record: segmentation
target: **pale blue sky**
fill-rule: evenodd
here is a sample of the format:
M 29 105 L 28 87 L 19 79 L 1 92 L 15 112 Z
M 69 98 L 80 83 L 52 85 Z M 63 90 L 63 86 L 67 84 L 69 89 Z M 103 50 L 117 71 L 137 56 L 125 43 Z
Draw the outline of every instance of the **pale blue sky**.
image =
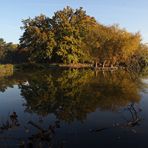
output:
M 122 28 L 125 28 L 131 32 L 135 32 L 140 31 L 143 37 L 143 42 L 148 42 L 148 0 L 0 0 L 0 37 L 4 38 L 7 42 L 12 42 L 10 41 L 17 43 L 19 42 L 19 38 L 22 34 L 22 30 L 21 32 L 20 27 L 22 25 L 21 20 L 30 17 L 28 16 L 32 17 L 42 14 L 40 13 L 47 15 L 51 17 L 56 10 L 62 9 L 68 5 L 74 8 L 78 8 L 81 6 L 86 10 L 88 15 L 94 16 L 97 20 L 97 21 L 107 25 L 115 24 L 119 24 Z

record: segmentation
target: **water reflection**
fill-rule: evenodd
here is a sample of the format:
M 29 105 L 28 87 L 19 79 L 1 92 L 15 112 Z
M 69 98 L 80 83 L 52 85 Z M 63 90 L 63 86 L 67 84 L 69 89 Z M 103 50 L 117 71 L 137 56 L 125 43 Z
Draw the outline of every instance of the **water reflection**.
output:
M 142 109 L 138 107 L 135 103 L 132 103 L 128 105 L 126 109 L 125 107 L 124 109 L 129 112 L 130 116 L 130 118 L 128 119 L 124 116 L 122 116 L 124 120 L 124 122 L 120 123 L 114 123 L 112 126 L 100 128 L 98 129 L 93 129 L 89 131 L 91 132 L 100 132 L 108 129 L 115 128 L 127 128 L 133 132 L 136 133 L 136 130 L 134 129 L 135 127 L 140 125 L 143 119 L 142 118 L 140 115 L 140 113 L 142 110 Z
M 45 129 L 33 121 L 28 121 L 28 124 L 26 125 L 30 125 L 37 130 L 36 131 L 34 134 L 29 135 L 25 141 L 27 142 L 24 142 L 24 139 L 13 136 L 5 136 L 0 137 L 0 141 L 4 140 L 5 141 L 16 141 L 16 145 L 14 146 L 15 148 L 17 144 L 20 148 L 24 148 L 26 147 L 30 148 L 37 147 L 51 147 L 52 145 L 52 141 L 57 128 L 60 128 L 60 121 L 58 120 L 53 123 L 54 124 L 49 124 L 47 129 Z M 26 126 L 19 124 L 18 115 L 17 116 L 16 112 L 13 112 L 6 121 L 7 122 L 3 123 L 2 124 L 0 127 L 0 134 L 2 134 L 4 135 L 5 133 L 6 132 L 13 129 L 17 130 L 21 125 L 22 127 L 26 133 L 29 133 L 30 131 L 30 129 Z M 61 141 L 60 146 L 63 146 L 63 144 Z
M 8 87 L 10 87 L 17 83 L 21 91 L 21 95 L 25 98 L 26 102 L 24 105 L 26 106 L 26 111 L 30 112 L 34 112 L 43 115 L 47 115 L 50 113 L 54 113 L 58 119 L 64 120 L 69 122 L 75 119 L 84 121 L 87 115 L 87 114 L 94 111 L 98 108 L 101 110 L 106 110 L 115 111 L 119 109 L 128 105 L 129 103 L 134 102 L 138 103 L 140 100 L 139 90 L 142 89 L 142 84 L 139 79 L 137 75 L 133 74 L 129 74 L 129 73 L 125 71 L 108 72 L 102 73 L 104 72 L 96 72 L 89 70 L 67 70 L 63 71 L 58 70 L 54 71 L 42 72 L 35 73 L 17 74 L 7 79 L 1 83 L 0 90 L 3 91 Z
M 51 125 L 48 121 L 47 126 L 41 123 L 45 122 L 43 121 L 39 124 L 34 120 L 27 119 L 25 124 L 25 126 L 23 122 L 19 121 L 19 117 L 23 119 L 23 113 L 21 116 L 17 116 L 17 112 L 14 112 L 9 115 L 9 119 L 5 121 L 1 124 L 1 132 L 4 132 L 14 127 L 18 129 L 22 127 L 25 132 L 30 132 L 27 136 L 26 143 L 31 146 L 37 146 L 33 144 L 51 146 L 52 144 L 53 137 L 57 129 L 61 127 L 61 122 L 69 123 L 70 124 L 76 121 L 80 121 L 83 123 L 85 123 L 89 114 L 98 110 L 103 114 L 105 111 L 112 112 L 120 112 L 123 114 L 125 113 L 124 119 L 113 123 L 113 121 L 109 124 L 105 126 L 91 127 L 91 132 L 100 132 L 105 131 L 109 129 L 116 129 L 121 128 L 128 129 L 134 133 L 137 132 L 135 128 L 140 125 L 143 120 L 140 114 L 142 110 L 139 106 L 139 103 L 141 99 L 140 93 L 145 87 L 142 82 L 138 74 L 131 73 L 124 71 L 119 71 L 107 72 L 88 70 L 63 70 L 57 69 L 47 71 L 16 73 L 10 77 L 4 78 L 0 78 L 0 91 L 4 93 L 9 87 L 13 87 L 17 85 L 20 91 L 20 95 L 25 99 L 24 103 L 22 100 L 22 106 L 23 112 L 32 113 L 36 113 L 37 116 L 43 118 L 42 120 L 50 114 L 53 113 L 56 117 Z M 21 138 L 10 137 L 20 142 L 20 147 L 25 145 Z M 63 146 L 63 141 L 60 141 L 59 145 Z M 34 128 L 35 130 L 33 134 L 30 130 Z M 93 119 L 94 122 L 98 119 Z M 6 109 L 8 112 L 9 108 Z M 108 121 L 103 121 L 106 123 Z

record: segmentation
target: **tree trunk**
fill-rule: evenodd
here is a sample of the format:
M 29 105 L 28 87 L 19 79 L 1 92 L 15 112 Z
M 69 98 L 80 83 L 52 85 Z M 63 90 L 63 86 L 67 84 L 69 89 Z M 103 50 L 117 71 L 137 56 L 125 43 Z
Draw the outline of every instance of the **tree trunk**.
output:
M 98 70 L 95 70 L 95 77 L 99 76 L 98 75 Z
M 96 59 L 94 62 L 94 66 L 97 70 L 98 65 L 96 64 L 98 64 Z
M 112 69 L 114 67 L 112 63 L 111 66 Z
M 99 67 L 97 65 L 97 60 L 95 63 L 95 68 Z
M 105 67 L 106 61 L 106 59 L 103 63 L 103 69 Z

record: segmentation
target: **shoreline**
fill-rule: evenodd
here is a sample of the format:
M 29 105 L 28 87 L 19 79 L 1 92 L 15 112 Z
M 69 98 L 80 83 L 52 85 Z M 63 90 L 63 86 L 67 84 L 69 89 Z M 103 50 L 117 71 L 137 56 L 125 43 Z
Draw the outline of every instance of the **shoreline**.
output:
M 116 67 L 118 66 L 112 67 L 97 67 L 97 68 L 92 65 L 94 64 L 84 64 L 80 63 L 76 64 L 68 64 L 56 63 L 46 64 L 30 63 L 25 63 L 21 64 L 18 64 L 14 65 L 14 66 L 16 70 L 19 69 L 47 69 L 54 68 L 69 69 L 78 69 L 89 68 L 95 70 L 114 70 L 121 69 L 125 69 L 125 67 Z
M 76 64 L 66 64 L 56 63 L 46 64 L 30 63 L 24 63 L 20 64 L 0 64 L 0 75 L 6 75 L 8 73 L 13 73 L 14 71 L 33 70 L 48 70 L 57 68 L 62 69 L 90 69 L 94 70 L 107 71 L 111 71 L 121 69 L 126 69 L 126 67 L 120 67 L 122 66 L 118 67 L 117 66 L 113 67 L 97 67 L 97 68 L 92 65 L 94 64 L 84 64 L 80 63 Z

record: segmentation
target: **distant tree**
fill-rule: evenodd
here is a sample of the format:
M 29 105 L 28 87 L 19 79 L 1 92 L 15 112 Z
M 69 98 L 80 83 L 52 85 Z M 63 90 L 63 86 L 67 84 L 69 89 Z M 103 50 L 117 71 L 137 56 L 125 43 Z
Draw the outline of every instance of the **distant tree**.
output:
M 13 63 L 17 62 L 16 56 L 17 52 L 17 49 L 18 45 L 16 44 L 14 44 L 10 42 L 11 43 L 7 43 L 4 41 L 5 40 L 1 38 L 0 41 L 0 62 L 3 63 Z
M 0 38 L 0 59 L 1 63 L 4 57 L 4 54 L 5 50 L 4 52 L 5 48 L 5 44 L 6 44 L 4 40 L 5 39 Z
M 148 46 L 144 44 L 140 44 L 138 48 L 135 52 L 133 56 L 128 60 L 127 65 L 128 69 L 139 71 L 139 72 L 143 70 L 142 69 L 146 67 L 147 65 L 148 67 Z
M 11 43 L 7 43 L 5 47 L 5 57 L 3 62 L 6 63 L 17 63 L 17 59 L 18 61 L 17 57 L 18 47 L 17 49 L 18 45 L 16 44 L 14 44 L 10 42 Z

